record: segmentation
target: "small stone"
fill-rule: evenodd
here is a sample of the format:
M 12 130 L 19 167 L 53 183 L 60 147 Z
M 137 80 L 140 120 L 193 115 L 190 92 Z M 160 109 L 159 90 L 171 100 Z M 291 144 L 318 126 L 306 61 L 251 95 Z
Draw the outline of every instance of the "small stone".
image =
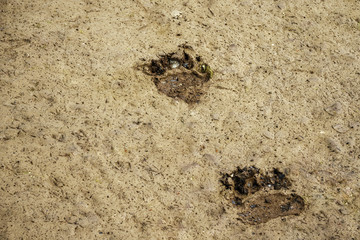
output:
M 347 137 L 349 138 L 345 139 L 345 144 L 349 147 L 354 147 L 355 145 L 355 138 L 353 137 Z
M 195 111 L 191 110 L 189 113 L 190 116 L 194 116 L 198 113 Z
M 197 167 L 200 166 L 198 163 L 194 162 L 189 164 L 188 164 L 184 166 L 181 168 L 181 172 L 184 173 L 188 172 Z
M 341 124 L 336 124 L 332 126 L 334 130 L 340 133 L 344 133 L 348 131 L 349 129 L 349 128 Z
M 230 44 L 228 48 L 229 51 L 232 52 L 236 52 L 238 48 L 235 44 Z
M 333 152 L 337 153 L 341 152 L 341 147 L 340 143 L 339 143 L 335 140 L 331 138 L 328 138 L 327 141 L 328 148 Z
M 212 120 L 219 120 L 219 118 L 220 118 L 218 114 L 212 113 L 214 114 L 210 114 L 210 116 Z
M 180 65 L 180 63 L 176 60 L 170 60 L 169 63 L 171 68 L 174 69 L 179 67 Z
M 352 129 L 359 129 L 360 127 L 360 122 L 353 122 L 349 124 L 349 127 Z
M 342 105 L 338 102 L 335 103 L 330 106 L 326 108 L 325 109 L 326 112 L 331 115 L 337 115 L 341 113 L 342 111 Z
M 285 9 L 285 7 L 286 7 L 284 2 L 281 2 L 277 4 L 277 7 L 280 9 Z
M 312 83 L 318 83 L 319 81 L 319 79 L 315 77 L 312 77 L 308 79 L 307 82 Z
M 86 228 L 90 228 L 96 226 L 98 224 L 99 220 L 98 216 L 94 213 L 89 213 L 85 215 L 87 216 L 81 217 L 77 222 L 81 227 Z
M 264 136 L 269 139 L 274 139 L 274 133 L 268 131 L 264 131 L 263 133 L 263 137 Z
M 342 208 L 338 210 L 340 211 L 339 212 L 344 215 L 349 215 L 350 214 L 349 210 L 345 209 L 346 208 Z
M 304 139 L 304 137 L 299 135 L 299 137 L 298 135 L 295 139 L 299 141 L 303 141 Z
M 171 12 L 171 16 L 175 19 L 178 19 L 182 14 L 183 13 L 177 10 L 175 10 Z
M 205 160 L 210 161 L 208 162 L 216 163 L 216 159 L 214 155 L 208 154 L 204 154 L 203 156 Z
M 304 116 L 300 118 L 298 119 L 300 120 L 298 120 L 300 124 L 308 125 L 310 123 L 310 119 Z
M 287 131 L 281 130 L 279 131 L 275 134 L 275 137 L 278 139 L 285 139 L 289 137 L 289 133 Z

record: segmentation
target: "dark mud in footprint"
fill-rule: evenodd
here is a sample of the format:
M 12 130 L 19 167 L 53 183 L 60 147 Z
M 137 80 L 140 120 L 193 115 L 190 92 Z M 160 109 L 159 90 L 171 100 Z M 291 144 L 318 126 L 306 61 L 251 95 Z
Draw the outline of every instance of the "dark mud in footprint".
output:
M 205 92 L 204 88 L 206 82 L 208 82 L 213 75 L 213 72 L 208 64 L 204 63 L 201 57 L 195 53 L 192 47 L 184 45 L 181 45 L 176 52 L 169 53 L 164 55 L 160 55 L 159 59 L 153 59 L 150 63 L 142 65 L 142 71 L 147 74 L 153 76 L 152 79 L 158 90 L 171 98 L 180 99 L 189 104 L 199 102 L 200 98 Z
M 225 188 L 223 194 L 240 210 L 238 219 L 248 224 L 255 224 L 264 223 L 272 219 L 283 216 L 298 215 L 305 209 L 305 203 L 303 198 L 296 194 L 286 194 L 275 192 L 282 189 L 286 190 L 291 187 L 291 183 L 284 173 L 280 172 L 277 168 L 268 173 L 264 173 L 259 169 L 253 166 L 242 168 L 238 167 L 236 170 L 229 174 L 222 174 L 220 181 Z
M 271 194 L 267 196 L 260 196 L 256 198 L 249 201 L 244 202 L 243 212 L 238 213 L 239 217 L 238 219 L 245 223 L 250 224 L 254 224 L 265 223 L 272 219 L 279 217 L 293 215 L 299 215 L 304 209 L 305 204 L 303 198 L 296 194 L 285 195 L 280 193 L 275 194 Z

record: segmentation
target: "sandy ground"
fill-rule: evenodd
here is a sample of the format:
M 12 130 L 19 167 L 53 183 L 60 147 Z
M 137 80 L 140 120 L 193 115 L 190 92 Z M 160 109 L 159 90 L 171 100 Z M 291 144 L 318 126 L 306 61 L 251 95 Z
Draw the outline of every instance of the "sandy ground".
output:
M 147 1 L 143 0 L 105 1 L 90 0 L 72 1 L 0 0 L 0 47 L 0 112 L 0 239 L 360 239 L 360 144 L 360 4 L 359 0 L 299 1 L 216 1 Z M 237 219 L 238 209 L 222 195 L 221 173 L 229 173 L 240 167 L 253 165 L 266 171 L 275 168 L 288 171 L 293 190 L 306 201 L 306 209 L 298 216 L 280 217 L 258 225 L 246 225 Z M 172 51 L 185 42 L 190 45 L 213 67 L 214 75 L 206 92 L 198 104 L 189 105 L 158 92 L 151 78 L 135 67 L 142 62 Z

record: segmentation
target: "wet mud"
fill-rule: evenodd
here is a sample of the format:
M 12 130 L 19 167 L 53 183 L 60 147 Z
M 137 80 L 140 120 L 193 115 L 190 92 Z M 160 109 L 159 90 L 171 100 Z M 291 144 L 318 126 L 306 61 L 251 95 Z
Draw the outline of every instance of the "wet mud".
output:
M 213 71 L 210 66 L 202 61 L 202 57 L 195 53 L 192 46 L 182 45 L 174 52 L 160 55 L 158 59 L 152 59 L 149 63 L 143 64 L 141 68 L 145 74 L 152 76 L 152 80 L 159 91 L 169 97 L 182 100 L 189 104 L 200 102 L 200 98 L 205 92 L 205 83 L 207 83 L 213 75 Z
M 291 185 L 291 181 L 287 178 L 286 174 L 275 168 L 272 171 L 263 173 L 260 168 L 253 166 L 243 168 L 239 167 L 233 172 L 223 174 L 220 180 L 225 189 L 223 193 L 231 202 L 235 207 L 239 208 L 238 219 L 247 224 L 258 224 L 267 222 L 272 219 L 292 215 L 299 215 L 305 208 L 305 202 L 302 197 L 294 193 L 294 189 L 291 194 L 283 194 L 281 190 L 290 190 Z

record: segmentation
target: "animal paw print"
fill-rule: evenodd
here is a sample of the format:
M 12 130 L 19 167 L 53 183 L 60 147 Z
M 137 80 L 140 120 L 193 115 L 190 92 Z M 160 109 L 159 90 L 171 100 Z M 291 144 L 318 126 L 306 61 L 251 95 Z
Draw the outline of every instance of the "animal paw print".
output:
M 238 213 L 239 218 L 238 219 L 247 224 L 258 224 L 267 222 L 272 219 L 292 215 L 298 215 L 305 209 L 305 202 L 303 198 L 293 192 L 289 194 L 282 193 L 291 187 L 291 183 L 284 173 L 275 168 L 271 171 L 264 174 L 262 171 L 254 166 L 249 166 L 251 167 L 238 168 L 230 174 L 222 174 L 220 181 L 225 188 L 223 194 L 230 200 L 232 204 L 240 210 Z
M 205 84 L 213 77 L 213 71 L 208 64 L 204 63 L 201 57 L 195 53 L 192 47 L 185 45 L 181 45 L 176 52 L 160 55 L 159 59 L 153 59 L 150 63 L 143 65 L 143 72 L 154 77 L 152 79 L 159 92 L 163 93 L 169 97 L 182 100 L 189 104 L 198 103 L 201 97 L 205 92 Z

